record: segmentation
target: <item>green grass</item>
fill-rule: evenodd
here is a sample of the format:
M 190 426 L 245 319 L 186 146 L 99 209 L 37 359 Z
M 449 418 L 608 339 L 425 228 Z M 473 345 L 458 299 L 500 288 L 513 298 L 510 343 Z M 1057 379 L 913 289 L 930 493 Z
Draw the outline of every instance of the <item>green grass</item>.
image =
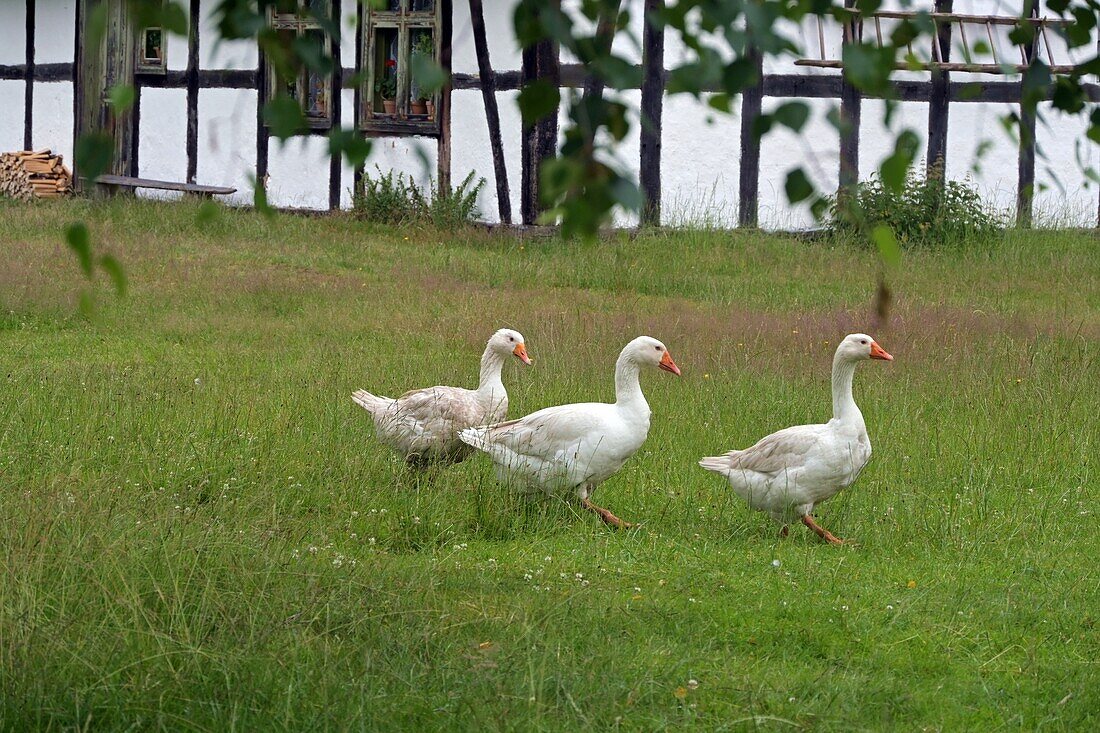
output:
M 0 203 L 0 721 L 2 729 L 341 730 L 658 730 L 1086 730 L 1100 727 L 1100 600 L 1097 451 L 1100 440 L 1100 244 L 1090 232 L 1011 232 L 993 247 L 912 252 L 891 280 L 896 300 L 891 323 L 874 334 L 897 361 L 861 365 L 855 384 L 876 454 L 856 485 L 819 509 L 820 522 L 858 547 L 825 547 L 800 526 L 785 540 L 694 461 L 786 426 L 829 417 L 828 370 L 835 341 L 851 330 L 869 330 L 876 264 L 865 249 L 749 233 L 667 233 L 584 244 L 483 234 L 376 229 L 345 218 L 273 217 L 230 211 L 201 227 L 192 205 L 65 203 L 27 208 Z M 437 383 L 471 384 L 486 337 L 505 324 L 523 331 L 536 367 L 505 369 L 515 416 L 564 401 L 611 399 L 613 359 L 626 340 L 644 332 L 666 342 L 685 375 L 647 374 L 642 382 L 654 412 L 649 441 L 595 499 L 642 529 L 615 533 L 564 501 L 513 498 L 496 485 L 485 459 L 422 474 L 409 471 L 373 441 L 370 423 L 349 397 L 357 386 L 388 394 Z M 99 281 L 93 318 L 78 315 L 84 282 L 60 230 L 79 217 L 128 270 L 131 293 L 120 301 Z

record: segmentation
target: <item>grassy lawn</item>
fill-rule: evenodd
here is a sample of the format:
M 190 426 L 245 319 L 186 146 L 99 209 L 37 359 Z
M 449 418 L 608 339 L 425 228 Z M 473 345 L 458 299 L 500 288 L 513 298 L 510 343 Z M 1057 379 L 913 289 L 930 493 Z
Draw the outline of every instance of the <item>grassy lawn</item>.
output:
M 830 548 L 799 526 L 783 541 L 768 518 L 751 512 L 696 461 L 786 426 L 829 418 L 829 365 L 838 338 L 870 326 L 876 262 L 865 250 L 749 233 L 671 233 L 585 244 L 490 235 L 381 230 L 344 219 L 228 213 L 200 226 L 194 205 L 75 203 L 24 208 L 0 203 L 0 721 L 1 729 L 344 730 L 657 730 L 1087 730 L 1100 728 L 1100 541 L 1096 507 L 1100 494 L 1100 241 L 1090 233 L 1009 233 L 1004 241 L 972 252 L 910 252 L 892 281 L 896 301 L 889 325 L 872 333 L 897 361 L 861 364 L 854 386 L 876 453 L 856 485 L 818 509 L 820 523 L 859 546 Z M 485 458 L 427 473 L 412 472 L 374 442 L 369 417 L 349 400 L 355 387 L 389 395 L 431 384 L 472 385 L 485 339 L 501 325 L 524 332 L 535 367 L 505 366 L 513 416 L 563 402 L 613 399 L 612 366 L 623 344 L 643 332 L 666 342 L 685 376 L 642 375 L 654 420 L 647 444 L 594 498 L 641 529 L 617 533 L 566 501 L 515 498 L 497 486 Z M 77 217 L 126 265 L 131 293 L 121 301 L 100 281 L 92 319 L 78 315 L 84 281 L 60 230 Z

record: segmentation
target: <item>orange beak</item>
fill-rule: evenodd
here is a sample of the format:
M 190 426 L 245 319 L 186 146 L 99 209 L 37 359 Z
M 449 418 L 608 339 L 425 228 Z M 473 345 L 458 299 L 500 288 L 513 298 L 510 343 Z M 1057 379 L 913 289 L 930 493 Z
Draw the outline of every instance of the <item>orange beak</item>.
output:
M 528 365 L 533 364 L 533 361 L 529 357 L 526 351 L 524 343 L 518 343 L 513 350 L 513 354 L 523 362 Z
M 669 352 L 666 350 L 661 359 L 658 365 L 660 369 L 670 372 L 678 376 L 682 373 L 673 360 Z
M 876 359 L 888 361 L 892 361 L 894 357 L 883 349 L 877 342 L 873 341 L 871 342 L 870 357 L 872 359 Z

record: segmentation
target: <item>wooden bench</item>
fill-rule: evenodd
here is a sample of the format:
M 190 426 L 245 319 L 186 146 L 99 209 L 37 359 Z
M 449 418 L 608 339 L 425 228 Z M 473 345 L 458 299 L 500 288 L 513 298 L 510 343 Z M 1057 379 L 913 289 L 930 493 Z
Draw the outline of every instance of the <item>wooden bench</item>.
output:
M 133 190 L 139 188 L 157 189 L 161 190 L 178 191 L 207 198 L 216 195 L 228 195 L 236 192 L 236 188 L 172 182 L 109 174 L 103 174 L 96 179 L 97 187 L 109 195 L 114 195 L 121 189 Z

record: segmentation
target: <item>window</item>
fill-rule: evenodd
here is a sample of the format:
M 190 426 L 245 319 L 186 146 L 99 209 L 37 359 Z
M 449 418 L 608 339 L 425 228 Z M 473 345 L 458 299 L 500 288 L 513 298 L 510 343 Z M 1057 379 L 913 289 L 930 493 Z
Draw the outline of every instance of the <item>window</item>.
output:
M 166 74 L 167 69 L 166 62 L 165 35 L 162 28 L 157 27 L 143 28 L 139 36 L 139 46 L 136 58 L 136 73 Z
M 285 48 L 297 48 L 299 57 L 331 58 L 331 42 L 317 17 L 328 18 L 330 14 L 329 0 L 278 0 L 274 8 L 269 9 L 269 22 Z M 269 99 L 282 92 L 299 101 L 308 126 L 315 129 L 332 127 L 332 75 L 302 66 L 295 76 L 280 78 L 270 61 L 267 65 L 268 95 Z
M 421 85 L 417 77 L 417 68 L 423 68 L 422 59 L 438 66 L 440 51 L 440 3 L 436 0 L 388 0 L 384 8 L 368 10 L 364 30 L 362 57 L 366 66 L 361 96 L 360 125 L 364 131 L 380 133 L 438 135 L 440 129 L 437 111 L 440 97 L 438 90 L 429 94 Z

